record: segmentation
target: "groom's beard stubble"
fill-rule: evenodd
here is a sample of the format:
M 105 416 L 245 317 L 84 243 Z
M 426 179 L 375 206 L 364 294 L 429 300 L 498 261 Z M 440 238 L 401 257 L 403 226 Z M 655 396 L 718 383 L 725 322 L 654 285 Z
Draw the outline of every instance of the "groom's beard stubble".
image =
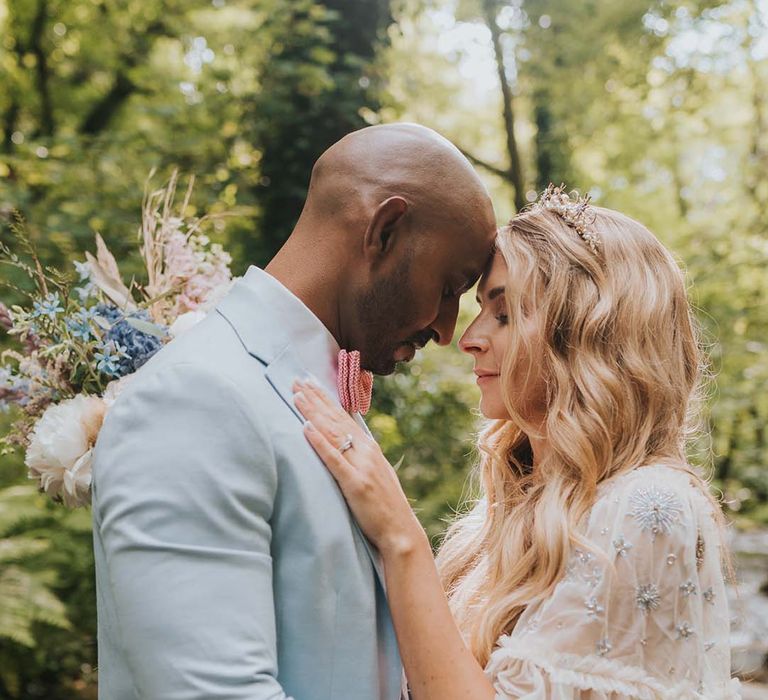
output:
M 410 343 L 421 348 L 433 335 L 432 331 L 423 331 L 413 336 L 404 338 L 402 334 L 413 324 L 408 320 L 413 306 L 414 296 L 409 284 L 411 265 L 411 258 L 407 257 L 391 276 L 381 279 L 364 292 L 357 307 L 358 313 L 356 321 L 362 330 L 363 345 L 360 349 L 363 367 L 378 375 L 388 375 L 394 372 L 397 362 L 394 357 L 395 350 L 404 343 Z

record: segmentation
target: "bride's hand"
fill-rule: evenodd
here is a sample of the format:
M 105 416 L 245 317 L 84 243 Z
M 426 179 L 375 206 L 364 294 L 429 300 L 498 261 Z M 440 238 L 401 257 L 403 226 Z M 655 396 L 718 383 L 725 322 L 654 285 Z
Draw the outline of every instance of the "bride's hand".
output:
M 306 420 L 304 434 L 338 483 L 357 521 L 368 538 L 379 550 L 384 558 L 405 553 L 422 544 L 426 536 L 410 506 L 394 470 L 385 457 L 377 443 L 365 433 L 352 417 L 331 401 L 321 388 L 311 382 L 297 381 L 293 386 L 295 404 Z M 351 442 L 351 447 L 344 449 Z

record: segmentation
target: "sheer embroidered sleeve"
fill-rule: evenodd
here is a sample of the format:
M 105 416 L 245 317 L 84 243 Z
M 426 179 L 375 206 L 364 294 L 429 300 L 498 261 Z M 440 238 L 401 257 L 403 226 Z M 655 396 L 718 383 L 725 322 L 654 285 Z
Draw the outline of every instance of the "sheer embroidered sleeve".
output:
M 502 636 L 485 670 L 493 680 L 499 700 L 657 700 L 732 700 L 739 698 L 738 681 L 730 679 L 729 618 L 721 566 L 721 537 L 708 499 L 687 473 L 670 467 L 643 467 L 606 483 L 588 519 L 584 533 L 588 545 L 573 550 L 565 575 L 549 598 L 528 607 L 511 635 Z

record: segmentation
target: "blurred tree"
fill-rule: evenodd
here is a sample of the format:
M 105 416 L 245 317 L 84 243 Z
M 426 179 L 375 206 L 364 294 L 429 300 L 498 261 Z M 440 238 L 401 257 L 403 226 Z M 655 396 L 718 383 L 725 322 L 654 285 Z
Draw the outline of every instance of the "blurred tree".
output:
M 551 180 L 590 191 L 597 203 L 617 208 L 643 221 L 683 258 L 694 285 L 692 293 L 704 325 L 716 375 L 717 391 L 708 407 L 714 455 L 699 453 L 699 460 L 714 461 L 717 479 L 732 510 L 750 518 L 768 519 L 767 440 L 764 427 L 768 416 L 766 325 L 768 321 L 766 223 L 766 86 L 768 82 L 768 29 L 764 4 L 747 1 L 652 2 L 645 0 L 587 3 L 516 0 L 500 4 L 496 21 L 502 31 L 515 97 L 515 125 L 526 171 L 538 189 Z M 425 123 L 438 125 L 469 153 L 484 149 L 480 160 L 496 164 L 504 154 L 503 130 L 497 123 L 495 136 L 484 128 L 500 101 L 495 97 L 484 101 L 469 79 L 456 84 L 455 73 L 477 71 L 479 35 L 474 28 L 485 23 L 475 2 L 454 3 L 453 22 L 443 4 L 413 1 L 403 13 L 408 19 L 401 37 L 396 35 L 389 58 L 428 64 L 430 73 L 393 84 L 398 101 L 387 104 L 393 118 L 417 114 Z M 498 211 L 512 212 L 515 194 L 506 177 L 491 181 Z M 496 66 L 490 31 L 483 40 L 491 50 L 482 58 L 488 72 Z M 442 34 L 439 44 L 430 38 L 430 31 Z M 448 41 L 447 33 L 465 40 Z
M 514 76 L 517 70 L 514 43 L 510 50 L 505 45 L 503 32 L 499 22 L 499 14 L 502 8 L 508 9 L 508 4 L 499 0 L 462 0 L 457 7 L 457 18 L 466 21 L 480 20 L 486 25 L 489 31 L 500 92 L 503 130 L 505 138 L 508 166 L 499 167 L 480 158 L 470 150 L 464 149 L 465 154 L 477 165 L 499 176 L 511 184 L 515 209 L 519 211 L 525 206 L 525 181 L 515 125 L 516 117 L 516 107 L 514 95 Z
M 261 147 L 260 178 L 253 188 L 254 196 L 260 207 L 260 237 L 243 242 L 243 253 L 248 260 L 264 263 L 272 257 L 289 235 L 303 206 L 313 163 L 325 149 L 349 132 L 367 125 L 364 115 L 378 110 L 376 95 L 378 77 L 372 69 L 373 57 L 391 19 L 388 0 L 325 0 L 322 4 L 308 0 L 279 4 L 264 25 L 264 30 L 271 38 L 270 59 L 264 66 L 260 91 L 245 103 L 244 132 Z
M 129 253 L 138 204 L 136 196 L 152 166 L 167 171 L 174 165 L 199 174 L 219 197 L 218 210 L 244 205 L 241 216 L 232 218 L 220 237 L 232 248 L 239 265 L 265 263 L 285 239 L 300 211 L 312 163 L 323 149 L 349 131 L 367 125 L 363 115 L 374 113 L 379 79 L 370 63 L 390 18 L 386 1 L 257 0 L 229 5 L 223 1 L 195 0 L 185 3 L 136 0 L 117 5 L 79 0 L 64 4 L 46 0 L 0 0 L 4 40 L 0 52 L 0 81 L 9 88 L 0 93 L 2 148 L 0 155 L 0 217 L 13 206 L 25 215 L 33 233 L 44 234 L 52 262 L 62 262 L 90 245 L 95 228 L 103 233 L 118 256 Z

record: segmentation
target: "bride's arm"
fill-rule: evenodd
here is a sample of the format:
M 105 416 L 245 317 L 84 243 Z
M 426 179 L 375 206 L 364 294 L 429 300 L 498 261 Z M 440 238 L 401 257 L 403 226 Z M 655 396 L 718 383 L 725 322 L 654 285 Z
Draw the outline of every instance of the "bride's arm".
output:
M 493 687 L 475 658 L 466 646 L 456 626 L 438 576 L 429 542 L 422 529 L 422 537 L 382 551 L 387 585 L 387 594 L 404 665 L 414 700 L 491 700 L 495 697 Z
M 387 594 L 403 662 L 414 700 L 494 700 L 494 690 L 479 664 L 466 646 L 454 621 L 437 572 L 427 536 L 416 518 L 393 470 L 376 443 L 369 438 L 352 419 L 312 384 L 296 383 L 296 405 L 309 422 L 305 428 L 307 438 L 336 479 L 363 531 L 381 553 L 385 570 Z M 338 448 L 348 436 L 352 436 L 354 446 L 342 454 Z

